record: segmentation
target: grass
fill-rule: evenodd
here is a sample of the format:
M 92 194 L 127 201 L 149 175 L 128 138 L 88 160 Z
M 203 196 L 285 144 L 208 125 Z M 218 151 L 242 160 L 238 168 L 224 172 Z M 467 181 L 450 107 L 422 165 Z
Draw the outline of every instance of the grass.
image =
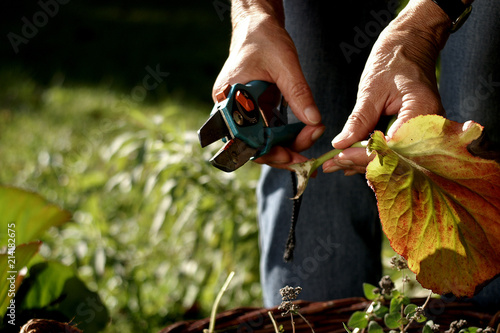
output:
M 195 131 L 205 120 L 212 107 L 211 86 L 227 55 L 230 33 L 229 13 L 220 16 L 212 2 L 196 0 L 189 3 L 156 1 L 93 1 L 73 0 L 60 6 L 58 13 L 15 53 L 5 38 L 0 60 L 0 154 L 1 158 L 0 182 L 34 190 L 74 213 L 73 221 L 60 229 L 52 229 L 45 238 L 42 253 L 47 259 L 60 261 L 74 268 L 91 289 L 98 290 L 109 309 L 113 320 L 107 332 L 152 332 L 177 320 L 208 315 L 222 279 L 232 270 L 238 273 L 220 308 L 243 304 L 260 305 L 255 190 L 258 168 L 248 165 L 231 175 L 223 175 L 206 162 L 213 151 L 199 148 Z M 42 9 L 37 2 L 6 4 L 0 25 L 3 31 L 21 34 L 24 18 L 30 19 Z M 168 73 L 155 89 L 147 90 L 145 98 L 134 98 L 134 88 L 143 87 L 148 67 Z M 213 196 L 229 192 L 228 196 Z
M 0 183 L 18 186 L 36 191 L 74 213 L 74 221 L 59 229 L 52 229 L 43 240 L 42 255 L 47 259 L 60 261 L 74 268 L 91 289 L 98 290 L 114 319 L 107 332 L 151 332 L 177 320 L 208 315 L 222 278 L 232 269 L 238 272 L 228 297 L 221 303 L 222 308 L 244 304 L 260 305 L 257 232 L 254 193 L 259 169 L 249 165 L 231 175 L 221 174 L 206 161 L 214 151 L 201 151 L 195 131 L 206 118 L 208 111 L 197 104 L 188 105 L 167 99 L 157 104 L 137 103 L 130 97 L 102 87 L 41 86 L 20 74 L 4 73 L 2 78 L 17 95 L 7 92 L 1 97 L 0 152 L 2 163 L 0 170 Z M 213 196 L 228 191 L 228 196 Z

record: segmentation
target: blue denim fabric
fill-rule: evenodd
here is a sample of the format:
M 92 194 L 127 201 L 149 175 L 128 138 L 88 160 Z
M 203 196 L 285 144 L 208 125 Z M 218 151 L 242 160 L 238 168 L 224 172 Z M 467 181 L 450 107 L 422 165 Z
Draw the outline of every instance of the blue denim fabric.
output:
M 311 180 L 304 195 L 296 232 L 297 238 L 293 263 L 283 262 L 283 254 L 289 229 L 292 209 L 292 189 L 290 172 L 263 166 L 258 189 L 261 261 L 261 278 L 265 306 L 269 307 L 281 303 L 279 289 L 286 285 L 303 287 L 300 299 L 318 301 L 362 295 L 362 282 L 377 283 L 381 274 L 381 234 L 374 195 L 363 176 L 344 177 L 342 173 L 324 174 L 320 171 L 316 179 Z M 327 129 L 323 137 L 304 154 L 313 158 L 331 150 L 330 141 L 342 128 L 355 103 L 357 85 L 366 59 L 373 43 L 397 5 L 395 1 L 367 1 L 335 2 L 335 10 L 331 10 L 331 1 L 304 0 L 284 0 L 287 29 L 296 45 L 304 73 L 312 90 Z M 451 36 L 442 58 L 442 74 L 441 89 L 445 106 L 451 118 L 460 121 L 475 119 L 487 127 L 489 135 L 498 139 L 500 120 L 498 109 L 500 73 L 497 62 L 500 35 L 498 31 L 500 2 L 493 0 L 476 0 L 473 13 L 461 30 Z M 484 289 L 490 299 L 477 299 L 490 303 L 500 289 L 500 284 Z M 471 92 L 475 98 L 473 109 L 469 101 Z
M 473 10 L 469 18 L 461 29 L 451 35 L 441 55 L 441 66 L 440 89 L 443 105 L 447 113 L 448 118 L 456 121 L 463 122 L 470 120 L 475 120 L 484 126 L 491 139 L 500 142 L 500 65 L 499 61 L 500 51 L 500 2 L 493 0 L 478 0 L 473 3 Z
M 279 289 L 286 285 L 303 287 L 300 299 L 316 301 L 362 295 L 362 282 L 378 283 L 381 273 L 380 251 L 381 247 L 381 234 L 374 195 L 363 176 L 344 177 L 342 173 L 326 174 L 319 172 L 318 176 L 310 182 L 304 195 L 296 231 L 297 237 L 293 263 L 283 262 L 283 253 L 290 226 L 292 207 L 291 172 L 263 167 L 258 190 L 261 257 L 261 276 L 265 306 L 271 306 L 281 303 Z M 376 37 L 391 16 L 384 1 L 346 2 L 336 2 L 336 11 L 331 11 L 331 1 L 292 0 L 285 3 L 287 29 L 292 37 L 298 50 L 302 68 L 311 88 L 327 129 L 322 138 L 304 154 L 311 157 L 316 157 L 332 149 L 330 141 L 342 128 L 355 103 L 357 86 L 367 56 Z
M 483 125 L 487 134 L 491 140 L 500 143 L 500 64 L 499 60 L 500 50 L 500 2 L 496 0 L 476 0 L 473 4 L 473 10 L 471 16 L 460 30 L 451 35 L 441 55 L 440 91 L 444 107 L 447 113 L 447 118 L 463 123 L 468 120 L 473 120 Z M 500 278 L 497 278 L 474 297 L 475 301 L 484 306 L 500 308 Z

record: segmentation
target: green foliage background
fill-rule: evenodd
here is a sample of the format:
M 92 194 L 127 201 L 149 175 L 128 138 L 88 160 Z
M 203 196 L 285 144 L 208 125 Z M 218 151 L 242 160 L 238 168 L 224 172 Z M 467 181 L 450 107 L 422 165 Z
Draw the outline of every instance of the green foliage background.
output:
M 0 41 L 0 183 L 35 191 L 73 213 L 73 221 L 44 235 L 41 256 L 73 267 L 91 290 L 97 291 L 109 310 L 112 320 L 106 332 L 153 332 L 177 320 L 207 316 L 217 292 L 231 270 L 237 273 L 222 302 L 222 309 L 244 305 L 261 305 L 260 296 L 255 191 L 258 168 L 250 165 L 233 174 L 224 174 L 206 162 L 215 151 L 199 147 L 196 131 L 203 123 L 212 108 L 211 86 L 227 55 L 230 35 L 229 1 L 113 1 L 73 0 L 59 5 L 57 10 L 16 53 L 6 37 Z M 5 37 L 10 32 L 22 35 L 25 22 L 44 10 L 38 1 L 6 3 L 0 14 L 0 27 Z M 148 67 L 169 74 L 156 81 L 148 79 L 153 88 L 144 90 Z M 146 96 L 137 96 L 136 90 L 142 89 Z
M 200 124 L 206 115 L 205 111 L 170 100 L 148 106 L 100 87 L 73 87 L 55 86 L 43 87 L 18 73 L 2 73 L 3 80 L 10 79 L 12 89 L 17 95 L 5 93 L 2 99 L 15 97 L 10 106 L 1 108 L 0 119 L 2 168 L 0 168 L 0 182 L 34 190 L 74 213 L 73 221 L 61 228 L 53 228 L 43 239 L 42 255 L 74 267 L 91 289 L 97 290 L 110 311 L 113 322 L 108 327 L 108 332 L 152 332 L 171 322 L 191 316 L 206 316 L 222 282 L 233 269 L 237 274 L 222 306 L 260 305 L 260 287 L 258 283 L 258 253 L 255 192 L 258 169 L 249 165 L 234 174 L 225 174 L 212 167 L 207 161 L 214 151 L 201 151 L 193 126 Z

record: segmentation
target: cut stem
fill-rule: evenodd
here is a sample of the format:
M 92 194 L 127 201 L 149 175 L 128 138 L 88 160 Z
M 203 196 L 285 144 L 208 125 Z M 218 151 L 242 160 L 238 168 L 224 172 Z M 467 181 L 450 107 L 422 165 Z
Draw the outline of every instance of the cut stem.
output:
M 271 311 L 268 311 L 268 314 L 270 318 L 274 328 L 275 332 L 275 333 L 279 333 L 279 329 L 273 315 Z
M 297 313 L 304 321 L 309 327 L 311 329 L 312 333 L 316 333 L 315 332 L 312 326 L 308 320 L 299 312 L 297 310 Z
M 232 271 L 227 278 L 221 289 L 218 294 L 214 302 L 211 313 L 209 326 L 208 330 L 204 330 L 205 333 L 214 333 L 216 315 L 217 313 L 217 309 L 220 301 L 224 293 L 227 289 L 235 273 L 236 272 Z
M 296 195 L 293 199 L 299 198 L 303 193 L 307 185 L 308 181 L 311 176 L 322 164 L 331 159 L 343 151 L 343 149 L 334 149 L 317 158 L 313 158 L 309 160 L 302 163 L 293 164 L 288 167 L 297 174 L 297 188 Z M 349 148 L 366 148 L 368 144 L 368 141 L 357 142 Z

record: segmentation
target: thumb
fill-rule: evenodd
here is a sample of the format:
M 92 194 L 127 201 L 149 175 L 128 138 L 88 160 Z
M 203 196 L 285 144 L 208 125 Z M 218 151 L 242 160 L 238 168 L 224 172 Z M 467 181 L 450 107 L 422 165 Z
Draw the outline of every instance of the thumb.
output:
M 340 133 L 332 140 L 332 145 L 336 148 L 341 149 L 345 149 L 357 142 L 366 139 L 375 127 L 379 119 L 380 115 L 375 106 L 366 99 L 361 100 L 359 98 L 353 110 Z

